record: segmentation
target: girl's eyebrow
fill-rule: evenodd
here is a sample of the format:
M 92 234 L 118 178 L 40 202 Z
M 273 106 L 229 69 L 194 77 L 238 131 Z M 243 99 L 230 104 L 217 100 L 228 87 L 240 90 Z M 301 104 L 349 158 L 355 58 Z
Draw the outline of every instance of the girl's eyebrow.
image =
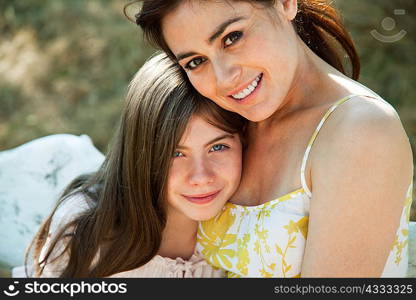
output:
M 232 138 L 233 140 L 234 136 L 235 135 L 229 134 L 225 134 L 220 136 L 216 138 L 215 138 L 204 145 L 207 146 L 216 142 L 220 140 L 228 138 Z
M 207 146 L 216 142 L 223 139 L 230 138 L 234 139 L 234 135 L 230 134 L 225 134 L 220 136 L 219 136 L 213 139 L 205 144 L 204 147 L 208 147 Z M 188 149 L 188 147 L 182 145 L 178 145 L 177 148 L 178 149 Z
M 247 17 L 243 16 L 238 16 L 240 17 L 235 17 L 227 20 L 217 26 L 213 33 L 212 33 L 208 39 L 208 44 L 210 44 L 210 45 L 225 31 L 228 26 L 241 20 L 247 19 Z M 184 53 L 179 53 L 176 57 L 177 61 L 179 62 L 179 61 L 188 57 L 196 55 L 198 53 L 192 52 L 188 52 Z

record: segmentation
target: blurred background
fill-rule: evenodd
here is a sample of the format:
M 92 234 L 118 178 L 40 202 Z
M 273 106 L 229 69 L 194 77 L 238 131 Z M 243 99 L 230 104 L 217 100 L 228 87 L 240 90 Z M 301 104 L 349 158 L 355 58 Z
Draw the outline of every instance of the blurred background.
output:
M 12 148 L 37 138 L 56 133 L 86 134 L 90 136 L 95 146 L 104 153 L 119 118 L 123 99 L 129 80 L 142 64 L 154 51 L 143 42 L 142 36 L 136 25 L 127 20 L 123 14 L 123 6 L 129 1 L 115 0 L 26 0 L 22 1 L 0 0 L 0 151 Z M 416 71 L 416 0 L 335 0 L 335 5 L 339 7 L 344 17 L 344 21 L 355 42 L 361 57 L 362 67 L 360 82 L 374 90 L 397 109 L 412 144 L 414 154 L 416 147 L 416 87 L 414 83 Z M 416 220 L 415 205 L 413 205 L 411 220 Z

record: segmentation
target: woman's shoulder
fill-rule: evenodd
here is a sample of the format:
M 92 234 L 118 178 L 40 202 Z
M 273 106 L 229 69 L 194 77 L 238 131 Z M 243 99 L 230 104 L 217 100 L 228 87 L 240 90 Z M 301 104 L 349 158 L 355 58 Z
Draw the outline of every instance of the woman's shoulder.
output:
M 412 169 L 412 154 L 409 139 L 395 110 L 390 104 L 381 99 L 370 98 L 366 96 L 357 96 L 343 103 L 337 107 L 326 121 L 315 143 L 311 159 L 316 174 L 327 173 L 331 170 L 345 168 L 354 173 L 361 173 L 366 165 L 374 170 L 379 166 L 384 166 L 379 170 L 388 174 L 388 170 L 401 169 L 401 176 L 406 178 L 411 177 Z
M 410 143 L 400 119 L 396 111 L 391 104 L 380 98 L 376 98 L 365 96 L 356 96 L 336 107 L 331 115 L 325 123 L 322 129 L 320 140 L 327 146 L 334 145 L 334 142 L 344 143 L 343 141 L 354 140 L 355 143 L 362 143 L 366 145 L 373 143 L 375 147 L 379 143 L 393 143 L 405 146 Z
M 312 154 L 311 184 L 313 197 L 311 201 L 308 243 L 304 257 L 305 275 L 317 272 L 321 274 L 377 274 L 374 267 L 378 265 L 380 274 L 386 260 L 385 253 L 392 248 L 400 216 L 404 211 L 406 194 L 412 179 L 412 155 L 409 141 L 400 121 L 391 105 L 380 99 L 373 99 L 366 97 L 355 97 L 338 106 L 323 127 Z M 329 257 L 332 252 L 337 253 L 331 261 L 319 259 L 322 257 Z M 350 245 L 360 245 L 351 249 Z M 329 255 L 322 256 L 322 252 Z M 349 264 L 342 263 L 349 260 Z
M 345 120 L 353 123 L 360 122 L 366 122 L 370 124 L 374 124 L 374 122 L 399 122 L 400 124 L 400 119 L 396 111 L 392 105 L 388 102 L 380 97 L 369 96 L 363 95 L 352 96 L 349 100 L 345 102 L 343 106 L 340 106 L 340 108 L 345 110 Z

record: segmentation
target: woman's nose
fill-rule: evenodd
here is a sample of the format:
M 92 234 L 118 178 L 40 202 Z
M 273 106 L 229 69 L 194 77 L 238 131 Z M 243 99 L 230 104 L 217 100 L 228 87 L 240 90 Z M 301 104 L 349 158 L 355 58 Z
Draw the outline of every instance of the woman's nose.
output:
M 241 67 L 230 59 L 221 59 L 213 63 L 214 73 L 216 78 L 217 86 L 225 92 L 228 92 L 236 87 L 241 76 L 241 71 L 242 73 Z
M 189 183 L 192 185 L 202 185 L 209 184 L 214 182 L 215 175 L 209 163 L 210 162 L 205 161 L 201 159 L 194 162 L 191 168 L 189 175 Z

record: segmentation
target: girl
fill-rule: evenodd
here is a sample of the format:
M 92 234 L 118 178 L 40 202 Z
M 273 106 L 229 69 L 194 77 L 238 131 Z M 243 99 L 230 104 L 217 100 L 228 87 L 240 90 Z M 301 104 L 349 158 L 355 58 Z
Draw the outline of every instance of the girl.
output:
M 66 189 L 54 210 L 41 227 L 33 242 L 35 246 L 34 256 L 35 276 L 54 277 L 216 277 L 222 276 L 222 271 L 208 265 L 195 250 L 197 221 L 208 219 L 216 215 L 236 189 L 240 181 L 241 165 L 241 150 L 240 134 L 244 127 L 244 120 L 236 114 L 225 111 L 196 93 L 184 79 L 182 72 L 164 55 L 160 54 L 149 60 L 139 71 L 130 84 L 120 126 L 111 149 L 99 171 L 92 175 L 79 177 Z
M 227 270 L 234 276 L 259 276 L 352 277 L 405 276 L 407 265 L 407 237 L 413 173 L 411 148 L 406 134 L 394 109 L 371 90 L 357 82 L 360 69 L 359 59 L 353 43 L 336 10 L 326 0 L 246 0 L 242 1 L 144 0 L 141 10 L 136 16 L 136 21 L 148 39 L 166 52 L 185 70 L 192 85 L 203 95 L 229 111 L 236 112 L 250 121 L 247 128 L 247 149 L 244 154 L 244 167 L 240 186 L 216 220 L 203 223 L 199 233 L 199 247 L 210 262 Z M 345 53 L 351 62 L 352 75 L 348 73 L 344 63 Z

